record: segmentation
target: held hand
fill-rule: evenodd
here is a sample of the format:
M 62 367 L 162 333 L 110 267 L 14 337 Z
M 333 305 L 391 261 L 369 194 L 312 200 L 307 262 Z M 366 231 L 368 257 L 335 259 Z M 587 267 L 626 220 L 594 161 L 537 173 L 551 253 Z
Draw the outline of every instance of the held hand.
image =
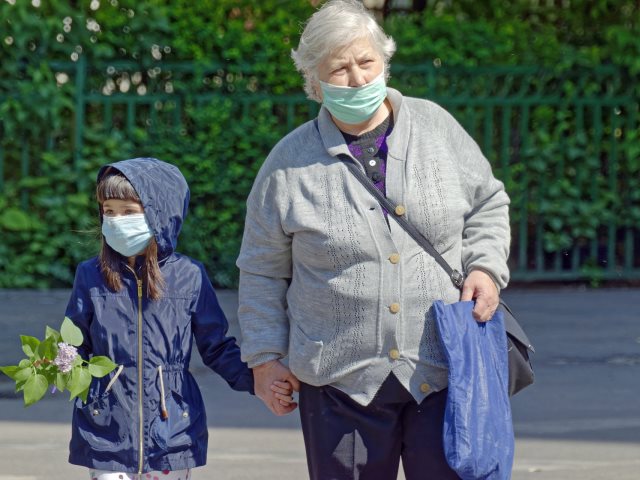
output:
M 286 406 L 293 405 L 297 405 L 294 399 L 293 394 L 293 388 L 289 382 L 276 381 L 269 387 L 281 405 Z
M 296 403 L 284 402 L 288 404 L 284 406 L 272 391 L 271 387 L 277 381 L 284 382 L 288 382 L 295 391 L 299 391 L 299 381 L 279 360 L 273 360 L 253 368 L 254 378 L 254 388 L 256 394 L 274 414 L 279 416 L 287 414 L 298 408 Z
M 473 315 L 476 320 L 481 322 L 485 322 L 491 319 L 497 308 L 499 303 L 499 297 L 497 288 L 491 277 L 486 273 L 480 270 L 473 270 L 467 277 L 463 285 L 461 296 L 461 301 L 475 300 L 475 305 L 473 311 Z

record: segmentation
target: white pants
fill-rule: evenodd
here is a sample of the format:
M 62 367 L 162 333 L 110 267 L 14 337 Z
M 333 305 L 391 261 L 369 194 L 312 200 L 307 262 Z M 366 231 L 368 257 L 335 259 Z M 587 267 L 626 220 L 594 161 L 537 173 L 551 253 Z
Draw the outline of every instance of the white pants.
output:
M 90 480 L 190 480 L 191 476 L 191 471 L 189 469 L 174 471 L 164 470 L 166 471 L 156 471 L 139 474 L 90 469 Z

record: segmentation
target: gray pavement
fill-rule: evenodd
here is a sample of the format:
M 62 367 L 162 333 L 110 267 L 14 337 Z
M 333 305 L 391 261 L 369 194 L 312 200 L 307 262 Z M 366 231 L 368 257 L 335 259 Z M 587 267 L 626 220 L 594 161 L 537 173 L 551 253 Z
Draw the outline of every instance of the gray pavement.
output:
M 537 383 L 512 399 L 516 442 L 516 457 L 512 479 L 517 480 L 609 480 L 640 480 L 640 289 L 614 289 L 554 288 L 550 289 L 511 289 L 504 294 L 536 346 L 534 361 Z M 208 465 L 194 471 L 194 479 L 259 479 L 298 480 L 307 478 L 304 450 L 297 414 L 276 418 L 254 397 L 230 390 L 222 380 L 207 370 L 195 355 L 192 369 L 201 386 L 207 406 L 210 437 Z M 65 395 L 52 395 L 27 410 L 13 393 L 10 380 L 0 374 L 0 480 L 57 480 L 88 477 L 85 469 L 69 465 L 66 460 L 69 435 L 70 406 Z M 47 324 L 57 328 L 60 324 L 69 292 L 65 290 L 43 292 L 0 290 L 0 365 L 14 364 L 21 356 L 19 334 L 42 337 Z M 237 301 L 236 291 L 224 290 L 219 292 L 220 301 L 230 321 L 232 333 L 238 335 L 236 315 Z

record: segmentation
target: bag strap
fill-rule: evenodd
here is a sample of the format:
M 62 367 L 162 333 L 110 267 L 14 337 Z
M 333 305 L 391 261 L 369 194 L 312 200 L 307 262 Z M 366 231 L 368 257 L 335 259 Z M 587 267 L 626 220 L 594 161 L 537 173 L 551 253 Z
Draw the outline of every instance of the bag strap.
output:
M 404 209 L 399 207 L 386 197 L 383 194 L 373 183 L 353 160 L 352 158 L 345 154 L 339 154 L 338 156 L 345 164 L 353 174 L 362 184 L 377 200 L 383 208 L 387 210 L 394 219 L 426 252 L 430 254 L 445 271 L 455 286 L 461 290 L 464 280 L 464 275 L 457 270 L 452 268 L 433 246 L 429 240 L 422 235 L 414 225 L 408 222 L 404 216 Z
M 464 280 L 464 275 L 451 267 L 441 255 L 435 249 L 429 240 L 424 237 L 415 227 L 404 218 L 404 210 L 397 210 L 397 206 L 382 193 L 365 174 L 353 160 L 352 158 L 345 154 L 339 154 L 338 156 L 346 165 L 353 174 L 390 214 L 396 221 L 423 249 L 429 253 L 446 272 L 455 286 L 461 290 Z M 521 327 L 516 320 L 507 304 L 501 298 L 500 303 L 506 311 L 504 318 L 505 320 L 505 328 L 508 334 L 514 337 L 527 348 L 533 352 L 535 351 L 531 343 Z

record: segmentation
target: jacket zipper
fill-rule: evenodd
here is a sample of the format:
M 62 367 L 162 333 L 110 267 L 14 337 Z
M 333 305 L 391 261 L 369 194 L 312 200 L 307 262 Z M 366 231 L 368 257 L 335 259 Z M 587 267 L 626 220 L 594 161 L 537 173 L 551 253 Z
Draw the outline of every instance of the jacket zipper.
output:
M 139 469 L 138 473 L 142 474 L 144 460 L 143 459 L 143 449 L 144 451 L 143 436 L 144 421 L 143 412 L 143 404 L 142 400 L 143 396 L 143 369 L 142 334 L 142 281 L 136 277 L 138 300 L 138 372 L 139 417 L 140 421 L 139 426 Z
M 138 314 L 138 396 L 139 430 L 139 463 L 138 474 L 142 474 L 144 459 L 144 454 L 143 430 L 144 426 L 143 403 L 143 356 L 142 333 L 142 280 L 140 280 L 133 269 L 127 266 L 134 276 L 137 284 Z

